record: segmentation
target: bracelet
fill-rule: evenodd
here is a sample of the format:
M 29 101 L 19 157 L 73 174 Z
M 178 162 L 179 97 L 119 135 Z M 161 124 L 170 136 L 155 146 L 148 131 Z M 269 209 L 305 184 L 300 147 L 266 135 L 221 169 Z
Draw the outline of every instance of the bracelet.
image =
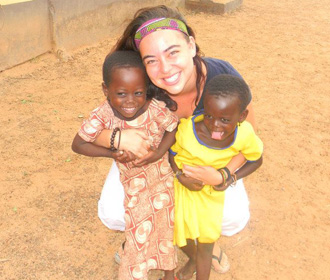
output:
M 231 185 L 233 188 L 236 184 L 237 180 L 237 176 L 234 172 L 232 175 L 231 173 L 232 180 L 233 178 L 233 183 Z
M 226 175 L 227 175 L 225 171 L 222 169 L 219 170 L 221 175 L 222 175 L 223 181 L 222 185 L 224 185 L 225 187 L 227 180 Z
M 227 180 L 229 180 L 231 176 L 230 170 L 226 167 L 222 168 L 222 170 L 224 170 L 226 172 L 227 176 Z
M 116 127 L 116 129 L 115 127 L 111 135 L 110 142 L 110 150 L 113 152 L 117 151 L 117 150 L 114 146 L 115 137 L 117 132 L 120 131 L 120 128 Z
M 224 186 L 224 184 L 226 181 L 225 175 L 223 171 L 222 172 L 220 168 L 219 170 L 218 170 L 221 175 L 222 179 L 222 183 L 218 185 L 215 185 L 215 187 L 219 188 L 223 186 Z
M 117 150 L 119 150 L 121 137 L 121 130 L 119 130 L 119 136 L 118 141 Z
M 181 174 L 182 175 L 183 175 L 183 171 L 181 170 L 179 170 L 175 172 L 175 175 L 178 180 L 178 178 Z

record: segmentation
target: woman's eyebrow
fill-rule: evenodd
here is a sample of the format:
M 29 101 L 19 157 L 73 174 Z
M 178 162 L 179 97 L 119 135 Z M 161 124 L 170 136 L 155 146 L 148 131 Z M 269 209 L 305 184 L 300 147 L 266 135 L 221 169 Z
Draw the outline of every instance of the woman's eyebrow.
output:
M 179 45 L 172 45 L 170 46 L 162 52 L 165 53 L 169 51 L 174 48 L 179 47 L 181 46 Z M 142 56 L 142 61 L 144 61 L 144 60 L 149 58 L 153 58 L 156 56 L 154 55 L 147 55 L 143 57 Z
M 164 53 L 167 52 L 173 48 L 180 47 L 180 45 L 172 45 L 163 51 Z
M 156 56 L 152 55 L 147 55 L 142 58 L 142 62 L 145 62 L 143 61 L 149 58 L 153 58 Z

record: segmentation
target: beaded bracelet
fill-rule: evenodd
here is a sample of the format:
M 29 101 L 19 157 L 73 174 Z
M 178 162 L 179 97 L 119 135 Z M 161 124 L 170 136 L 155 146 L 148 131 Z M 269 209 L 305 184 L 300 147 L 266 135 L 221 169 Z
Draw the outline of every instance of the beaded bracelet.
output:
M 218 185 L 215 185 L 215 187 L 219 188 L 223 186 L 224 186 L 224 184 L 226 181 L 225 172 L 220 169 L 218 170 L 222 178 L 222 183 Z
M 231 176 L 230 170 L 226 167 L 222 168 L 222 170 L 224 170 L 226 172 L 227 176 L 227 180 L 229 180 Z
M 121 137 L 121 130 L 119 130 L 119 136 L 118 141 L 117 150 L 119 150 Z
M 115 137 L 117 132 L 120 131 L 120 128 L 116 127 L 113 131 L 110 139 L 110 150 L 113 152 L 118 150 L 114 147 L 114 145 Z
M 223 180 L 222 185 L 225 186 L 227 181 L 227 179 L 226 175 L 227 175 L 225 171 L 222 169 L 219 170 L 219 171 L 221 175 Z

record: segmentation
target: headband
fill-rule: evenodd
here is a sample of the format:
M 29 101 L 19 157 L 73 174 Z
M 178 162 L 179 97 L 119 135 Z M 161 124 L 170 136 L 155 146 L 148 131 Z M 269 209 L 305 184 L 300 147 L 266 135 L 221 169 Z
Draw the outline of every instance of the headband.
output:
M 180 20 L 176 19 L 168 18 L 156 18 L 148 21 L 142 24 L 138 29 L 135 34 L 134 41 L 137 48 L 138 49 L 141 42 L 143 38 L 155 31 L 160 30 L 166 29 L 171 30 L 176 30 L 181 32 L 188 36 L 189 36 L 185 23 Z

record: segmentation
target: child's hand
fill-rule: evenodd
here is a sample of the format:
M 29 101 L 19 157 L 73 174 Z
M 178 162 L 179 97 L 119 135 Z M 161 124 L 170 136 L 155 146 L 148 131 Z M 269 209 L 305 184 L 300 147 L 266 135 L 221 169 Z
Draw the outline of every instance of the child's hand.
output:
M 216 191 L 224 191 L 233 183 L 233 179 L 231 176 L 229 180 L 227 180 L 226 184 L 223 184 L 223 183 L 219 185 L 213 186 L 213 189 Z
M 136 159 L 135 155 L 133 153 L 126 151 L 125 151 L 120 150 L 113 153 L 113 159 L 117 161 L 122 163 L 126 163 L 132 161 Z
M 183 174 L 179 176 L 178 175 L 178 180 L 179 180 L 181 184 L 187 188 L 192 191 L 200 191 L 204 187 L 204 183 L 201 181 L 195 179 L 191 177 L 189 177 L 184 174 Z
M 135 167 L 140 167 L 145 165 L 148 164 L 155 162 L 160 159 L 163 155 L 157 148 L 151 147 L 148 153 L 149 154 L 147 154 L 141 158 L 134 161 L 134 163 L 133 163 Z

